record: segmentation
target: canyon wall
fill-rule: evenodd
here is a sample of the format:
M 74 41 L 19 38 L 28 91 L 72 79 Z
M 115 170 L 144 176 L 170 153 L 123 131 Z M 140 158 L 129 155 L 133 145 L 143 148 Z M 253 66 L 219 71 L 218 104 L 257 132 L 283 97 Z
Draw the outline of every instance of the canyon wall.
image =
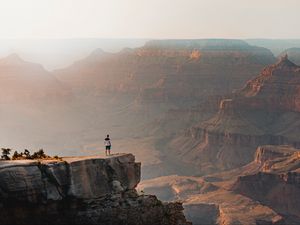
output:
M 147 193 L 158 194 L 160 198 L 165 200 L 182 201 L 184 204 L 185 214 L 187 218 L 197 225 L 231 225 L 240 224 L 263 225 L 267 224 L 276 225 L 293 225 L 299 224 L 300 202 L 298 197 L 300 189 L 300 179 L 299 175 L 300 161 L 300 150 L 287 145 L 264 145 L 257 148 L 251 163 L 235 169 L 202 177 L 182 176 L 168 176 L 142 181 L 138 188 L 143 190 Z
M 169 148 L 182 158 L 185 162 L 191 162 L 200 170 L 199 174 L 205 174 L 239 167 L 248 163 L 252 160 L 256 148 L 261 145 L 283 145 L 287 144 L 296 147 L 300 147 L 300 141 L 297 135 L 300 125 L 299 121 L 300 117 L 299 109 L 300 71 L 300 67 L 288 60 L 287 56 L 283 56 L 278 63 L 269 66 L 262 70 L 261 74 L 248 82 L 242 89 L 235 92 L 231 98 L 220 100 L 219 111 L 213 117 L 186 130 L 185 134 L 177 137 L 170 142 Z

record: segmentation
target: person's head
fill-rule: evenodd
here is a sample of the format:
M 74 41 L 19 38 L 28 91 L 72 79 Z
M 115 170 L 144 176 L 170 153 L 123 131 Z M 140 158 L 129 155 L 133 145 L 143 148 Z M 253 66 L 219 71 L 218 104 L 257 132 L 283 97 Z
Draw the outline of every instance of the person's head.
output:
M 109 138 L 109 135 L 107 133 L 107 138 Z

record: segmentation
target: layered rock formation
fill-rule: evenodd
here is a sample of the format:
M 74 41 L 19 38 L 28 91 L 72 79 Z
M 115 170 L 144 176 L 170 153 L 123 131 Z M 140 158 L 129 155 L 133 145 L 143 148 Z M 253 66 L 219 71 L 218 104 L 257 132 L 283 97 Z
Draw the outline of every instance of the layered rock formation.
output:
M 218 173 L 203 177 L 190 177 L 170 176 L 144 181 L 138 186 L 147 193 L 158 194 L 161 199 L 176 200 L 180 200 L 184 202 L 185 216 L 195 224 L 203 225 L 214 224 L 230 225 L 237 224 L 251 224 L 255 225 L 268 224 L 288 225 L 293 224 L 299 224 L 300 220 L 299 213 L 300 207 L 300 203 L 298 198 L 300 189 L 299 182 L 300 156 L 299 158 L 300 151 L 290 146 L 275 146 L 267 145 L 258 147 L 254 156 L 254 160 L 250 163 L 242 167 L 222 173 Z
M 232 98 L 222 100 L 220 104 L 219 112 L 212 118 L 200 124 L 189 129 L 186 134 L 172 141 L 170 147 L 186 161 L 192 162 L 205 173 L 229 169 L 241 166 L 251 161 L 252 157 L 257 146 L 269 144 L 275 145 L 290 144 L 298 148 L 300 141 L 297 135 L 300 127 L 299 120 L 300 119 L 299 108 L 300 67 L 289 61 L 285 55 L 279 62 L 264 69 L 259 76 L 249 81 L 244 88 L 236 92 Z
M 287 146 L 263 146 L 258 149 L 256 155 L 256 161 L 261 167 L 260 172 L 238 177 L 230 189 L 237 193 L 238 193 L 258 201 L 267 206 L 270 207 L 280 214 L 285 218 L 286 224 L 298 224 L 300 221 L 300 202 L 298 197 L 300 193 L 300 150 Z
M 257 72 L 264 66 L 275 61 L 274 57 L 271 52 L 266 49 L 248 45 L 246 42 L 235 40 L 191 40 L 187 41 L 181 40 L 176 41 L 168 40 L 149 41 L 144 47 L 133 49 L 125 49 L 118 53 L 112 54 L 97 50 L 88 57 L 75 63 L 69 68 L 56 72 L 57 77 L 61 80 L 71 85 L 75 90 L 100 95 L 104 93 L 117 93 L 139 95 L 138 100 L 142 103 L 150 103 L 166 102 L 176 104 L 194 104 L 204 96 L 213 95 L 222 95 L 236 88 L 252 76 L 253 72 Z
M 12 96 L 14 104 L 0 106 L 1 117 L 5 123 L 0 130 L 0 140 L 3 146 L 9 146 L 20 150 L 24 146 L 30 148 L 59 149 L 67 151 L 74 150 L 65 154 L 75 155 L 82 154 L 81 150 L 89 151 L 88 154 L 94 154 L 90 149 L 97 151 L 102 142 L 99 138 L 99 134 L 104 134 L 108 132 L 114 136 L 114 141 L 134 138 L 139 137 L 142 143 L 147 140 L 142 138 L 150 136 L 156 138 L 168 138 L 189 127 L 197 121 L 203 121 L 216 113 L 219 99 L 225 94 L 238 87 L 269 63 L 273 62 L 275 58 L 269 50 L 249 45 L 243 41 L 233 40 L 179 40 L 174 42 L 159 40 L 150 42 L 139 48 L 125 49 L 117 53 L 108 53 L 101 50 L 96 50 L 88 57 L 75 63 L 67 68 L 52 73 L 45 71 L 38 65 L 23 61 L 17 57 L 10 57 L 4 60 L 12 72 L 0 76 L 0 87 L 7 82 L 6 75 L 9 74 L 9 85 L 4 85 L 3 93 L 0 98 L 7 99 Z M 25 102 L 25 98 L 30 102 L 40 102 L 36 108 L 30 105 L 20 109 L 19 104 Z M 72 102 L 60 92 L 72 90 Z M 57 79 L 53 80 L 53 73 Z M 59 154 L 53 150 L 52 154 Z M 58 89 L 55 88 L 58 80 Z M 163 146 L 158 151 L 162 152 Z M 50 141 L 55 138 L 56 142 Z
M 178 203 L 163 203 L 153 196 L 138 195 L 135 189 L 140 180 L 140 163 L 136 163 L 133 155 L 129 154 L 121 154 L 106 158 L 94 157 L 64 158 L 61 160 L 48 160 L 38 161 L 34 160 L 4 161 L 0 162 L 0 197 L 1 201 L 0 220 L 0 224 L 103 224 L 107 225 L 128 224 L 133 225 L 138 224 L 142 225 L 151 224 L 173 224 L 182 225 L 189 224 L 185 219 L 182 212 L 182 206 Z

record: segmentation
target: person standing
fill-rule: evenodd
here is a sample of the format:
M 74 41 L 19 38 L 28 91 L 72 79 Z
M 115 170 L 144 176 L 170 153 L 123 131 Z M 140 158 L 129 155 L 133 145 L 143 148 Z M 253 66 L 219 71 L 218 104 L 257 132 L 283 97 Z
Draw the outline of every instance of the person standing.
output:
M 104 139 L 105 151 L 106 156 L 109 156 L 110 155 L 111 145 L 111 141 L 109 135 L 106 135 L 108 136 Z

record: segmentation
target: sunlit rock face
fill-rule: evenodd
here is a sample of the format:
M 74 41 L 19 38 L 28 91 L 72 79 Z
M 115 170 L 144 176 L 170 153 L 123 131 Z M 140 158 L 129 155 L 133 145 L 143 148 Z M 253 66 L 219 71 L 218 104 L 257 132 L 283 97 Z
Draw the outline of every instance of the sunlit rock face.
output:
M 300 191 L 299 187 L 300 151 L 292 146 L 282 145 L 264 145 L 257 148 L 252 160 L 249 164 L 226 172 L 212 174 L 204 177 L 168 176 L 142 181 L 138 188 L 143 189 L 146 193 L 157 194 L 163 199 L 167 199 L 170 201 L 179 200 L 184 203 L 184 211 L 187 218 L 197 225 L 233 225 L 240 224 L 263 225 L 261 224 L 284 225 L 299 224 L 300 220 L 299 214 L 300 204 L 298 196 Z
M 260 172 L 241 176 L 234 182 L 231 188 L 235 193 L 241 194 L 258 201 L 272 208 L 286 218 L 286 224 L 298 224 L 300 221 L 300 201 L 298 197 L 300 193 L 300 151 L 290 146 L 262 146 L 257 149 L 256 154 L 255 162 L 260 165 Z
M 269 66 L 262 70 L 261 74 L 248 82 L 241 90 L 235 92 L 232 98 L 224 99 L 220 102 L 219 112 L 215 116 L 208 120 L 187 130 L 185 134 L 175 139 L 170 143 L 170 147 L 186 162 L 193 162 L 198 169 L 204 173 L 209 173 L 222 170 L 226 170 L 244 165 L 251 161 L 256 148 L 260 145 L 280 145 L 289 144 L 299 148 L 300 140 L 298 134 L 300 127 L 299 119 L 300 119 L 299 107 L 300 91 L 300 67 L 290 61 L 287 56 L 283 56 L 276 64 Z
M 0 223 L 3 224 L 150 224 L 171 224 L 182 225 L 189 224 L 183 216 L 181 204 L 173 203 L 168 204 L 160 202 L 155 196 L 150 196 L 138 195 L 135 189 L 140 180 L 140 163 L 136 163 L 133 155 L 129 154 L 121 154 L 106 158 L 94 157 L 64 158 L 60 160 L 37 161 L 33 160 L 9 161 L 4 161 L 0 162 L 0 198 L 1 202 Z

